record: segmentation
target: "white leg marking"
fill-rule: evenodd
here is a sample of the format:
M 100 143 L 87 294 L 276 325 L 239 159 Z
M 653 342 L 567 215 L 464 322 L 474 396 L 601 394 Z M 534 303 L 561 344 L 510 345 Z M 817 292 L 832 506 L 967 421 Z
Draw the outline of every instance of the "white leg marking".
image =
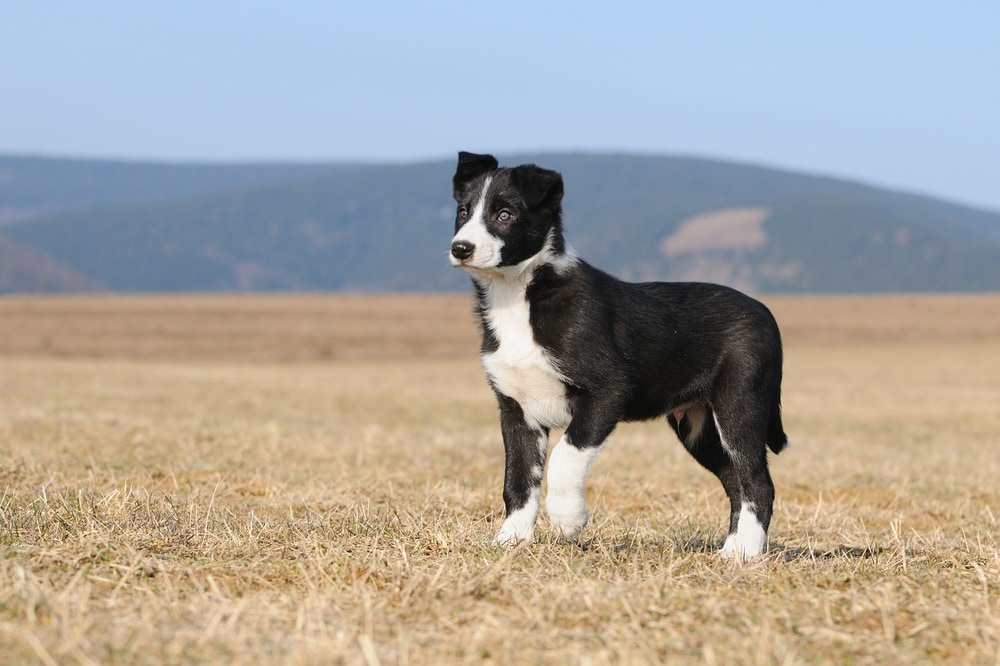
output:
M 537 444 L 540 455 L 544 467 L 544 462 L 547 456 L 549 443 L 549 436 L 547 432 L 541 432 L 539 436 Z M 543 474 L 543 469 L 538 469 L 538 481 L 541 481 Z
M 581 450 L 571 444 L 565 434 L 552 450 L 549 462 L 548 481 L 548 491 L 546 499 L 546 511 L 553 525 L 563 538 L 570 540 L 577 540 L 588 520 L 584 490 L 584 481 L 592 465 L 603 449 L 603 445 L 597 447 Z
M 723 448 L 730 456 L 730 457 L 735 458 L 732 451 L 727 442 L 722 429 L 720 426 L 717 414 L 713 410 L 713 420 Z
M 720 553 L 723 558 L 728 559 L 738 556 L 743 558 L 761 555 L 765 551 L 767 537 L 766 532 L 756 516 L 753 505 L 745 502 L 741 505 L 741 510 L 738 518 L 737 531 L 728 537 Z
M 540 507 L 540 489 L 536 487 L 532 491 L 528 501 L 524 506 L 507 516 L 493 543 L 504 547 L 513 546 L 522 541 L 532 542 L 533 538 L 533 533 Z

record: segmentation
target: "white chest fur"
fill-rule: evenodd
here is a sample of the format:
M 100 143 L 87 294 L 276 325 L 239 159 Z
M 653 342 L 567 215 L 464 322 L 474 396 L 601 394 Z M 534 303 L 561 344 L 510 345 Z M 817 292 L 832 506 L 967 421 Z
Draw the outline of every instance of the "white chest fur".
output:
M 498 350 L 482 355 L 482 363 L 489 379 L 499 392 L 517 401 L 521 407 L 529 424 L 538 427 L 565 427 L 571 418 L 563 376 L 554 365 L 545 350 L 535 342 L 530 323 L 530 311 L 525 295 L 526 283 L 516 280 L 493 280 L 486 288 L 485 321 L 500 344 Z

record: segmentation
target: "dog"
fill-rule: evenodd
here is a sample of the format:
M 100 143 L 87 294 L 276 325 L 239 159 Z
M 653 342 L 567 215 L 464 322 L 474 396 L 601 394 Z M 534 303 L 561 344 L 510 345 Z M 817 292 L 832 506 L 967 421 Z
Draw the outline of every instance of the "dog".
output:
M 503 169 L 493 156 L 460 151 L 452 188 L 457 210 L 449 263 L 470 273 L 482 335 L 481 360 L 488 382 L 497 396 L 505 457 L 503 497 L 507 514 L 494 542 L 504 547 L 534 539 L 551 428 L 566 429 L 548 459 L 546 510 L 553 527 L 565 540 L 577 541 L 589 519 L 584 492 L 585 477 L 618 423 L 664 417 L 693 457 L 720 479 L 730 503 L 729 532 L 720 553 L 726 558 L 759 556 L 765 551 L 774 498 L 766 447 L 777 453 L 789 444 L 781 422 L 782 345 L 778 325 L 766 305 L 732 288 L 706 283 L 624 282 L 584 262 L 565 241 L 562 226 L 563 179 L 560 173 L 529 164 Z

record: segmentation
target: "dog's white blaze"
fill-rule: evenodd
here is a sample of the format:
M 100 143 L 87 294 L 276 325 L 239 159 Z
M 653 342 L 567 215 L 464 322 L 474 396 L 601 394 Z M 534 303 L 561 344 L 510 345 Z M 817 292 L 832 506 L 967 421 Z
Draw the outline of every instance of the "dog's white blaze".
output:
M 503 546 L 512 546 L 521 541 L 532 541 L 534 528 L 537 521 L 540 504 L 540 487 L 535 487 L 531 492 L 528 502 L 521 508 L 508 515 L 494 540 L 495 544 Z
M 489 233 L 486 224 L 486 219 L 488 200 L 488 193 L 493 177 L 487 177 L 474 207 L 470 214 L 469 220 L 460 228 L 453 238 L 452 242 L 463 240 L 471 243 L 474 247 L 473 255 L 463 263 L 453 256 L 449 255 L 451 263 L 456 266 L 471 268 L 485 269 L 497 267 L 501 260 L 501 251 L 505 242 Z
M 591 467 L 603 448 L 603 445 L 581 450 L 571 444 L 567 436 L 563 436 L 553 449 L 549 462 L 547 481 L 546 511 L 553 526 L 564 539 L 576 540 L 589 520 L 584 490 L 585 479 Z
M 744 502 L 741 506 L 736 533 L 729 535 L 720 554 L 725 558 L 732 558 L 738 554 L 742 557 L 754 557 L 762 554 L 766 547 L 766 532 L 757 518 L 752 504 Z
M 545 350 L 535 342 L 530 322 L 530 310 L 525 292 L 534 267 L 518 265 L 510 276 L 500 275 L 483 282 L 486 289 L 485 318 L 499 344 L 498 350 L 482 355 L 482 363 L 489 379 L 499 392 L 519 402 L 528 423 L 534 428 L 551 427 L 563 427 L 569 423 L 571 417 L 567 400 L 563 376 L 554 365 Z

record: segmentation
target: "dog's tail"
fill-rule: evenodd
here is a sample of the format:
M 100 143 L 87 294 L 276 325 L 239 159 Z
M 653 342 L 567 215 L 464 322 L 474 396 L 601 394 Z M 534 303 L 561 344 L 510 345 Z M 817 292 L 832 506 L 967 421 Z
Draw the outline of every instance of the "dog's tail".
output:
M 787 436 L 783 430 L 781 415 L 780 401 L 775 401 L 772 411 L 768 430 L 766 444 L 776 455 L 791 446 Z

